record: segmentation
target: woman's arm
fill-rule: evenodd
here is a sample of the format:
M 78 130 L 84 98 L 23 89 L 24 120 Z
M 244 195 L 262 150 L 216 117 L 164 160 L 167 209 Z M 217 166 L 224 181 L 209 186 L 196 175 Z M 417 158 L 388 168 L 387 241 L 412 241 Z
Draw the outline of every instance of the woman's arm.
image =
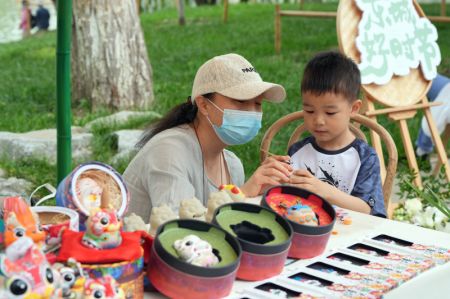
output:
M 273 156 L 266 159 L 243 186 L 240 188 L 247 197 L 254 197 L 260 195 L 269 186 L 277 185 L 289 182 L 289 177 L 293 169 L 290 165 L 285 162 L 290 159 L 289 156 Z

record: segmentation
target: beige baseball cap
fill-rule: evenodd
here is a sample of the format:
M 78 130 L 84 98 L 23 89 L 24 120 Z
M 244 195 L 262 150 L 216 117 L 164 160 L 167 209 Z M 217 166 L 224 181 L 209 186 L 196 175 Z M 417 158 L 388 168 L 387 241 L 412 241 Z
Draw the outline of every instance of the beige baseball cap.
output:
M 237 54 L 230 53 L 225 55 L 217 56 L 209 60 L 202 65 L 197 72 L 194 81 L 192 90 L 191 99 L 194 103 L 196 97 L 204 94 L 216 92 L 230 98 L 240 100 L 250 100 L 262 94 L 266 100 L 273 102 L 281 102 L 285 99 L 286 95 L 285 89 L 281 85 L 267 82 L 264 82 L 254 67 L 243 57 Z

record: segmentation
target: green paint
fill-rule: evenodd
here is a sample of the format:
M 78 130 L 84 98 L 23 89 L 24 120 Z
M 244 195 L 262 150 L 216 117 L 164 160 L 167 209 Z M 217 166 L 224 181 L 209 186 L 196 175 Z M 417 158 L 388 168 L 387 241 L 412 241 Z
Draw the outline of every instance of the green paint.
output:
M 214 249 L 218 250 L 221 260 L 217 267 L 225 266 L 235 261 L 237 257 L 236 253 L 230 245 L 225 239 L 225 233 L 216 228 L 213 227 L 208 231 L 203 232 L 184 228 L 179 228 L 176 222 L 169 224 L 165 226 L 165 231 L 158 236 L 163 247 L 166 250 L 175 257 L 179 257 L 173 247 L 174 242 L 187 236 L 188 235 L 195 235 L 211 244 Z
M 253 213 L 242 211 L 235 210 L 231 210 L 230 205 L 221 209 L 216 219 L 220 226 L 234 236 L 236 235 L 230 226 L 241 223 L 245 220 L 254 224 L 262 228 L 266 228 L 270 229 L 275 238 L 274 240 L 269 242 L 263 245 L 275 245 L 280 244 L 286 241 L 289 237 L 287 233 L 283 227 L 279 223 L 275 221 L 276 215 L 270 212 L 263 209 L 258 213 Z

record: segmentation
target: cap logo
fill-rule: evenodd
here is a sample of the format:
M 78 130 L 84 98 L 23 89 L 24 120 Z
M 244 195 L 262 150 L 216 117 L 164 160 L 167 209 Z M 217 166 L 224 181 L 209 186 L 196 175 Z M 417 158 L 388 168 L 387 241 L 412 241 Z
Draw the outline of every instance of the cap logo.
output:
M 244 68 L 243 67 L 242 72 L 247 73 L 252 72 L 256 72 L 256 69 L 254 67 L 250 67 L 248 68 Z

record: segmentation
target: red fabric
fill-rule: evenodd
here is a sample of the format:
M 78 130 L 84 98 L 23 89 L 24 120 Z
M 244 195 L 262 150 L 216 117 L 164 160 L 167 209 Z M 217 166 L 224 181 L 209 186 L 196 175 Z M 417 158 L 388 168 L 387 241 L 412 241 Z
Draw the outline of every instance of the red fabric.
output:
M 46 255 L 47 261 L 51 264 L 53 264 L 57 262 L 57 256 L 53 253 L 47 253 Z
M 147 265 L 150 259 L 151 250 L 154 239 L 151 235 L 143 231 L 141 232 L 143 236 L 141 236 L 143 244 L 142 245 L 144 249 L 144 263 Z
M 143 250 L 141 246 L 141 237 L 143 236 L 143 232 L 139 231 L 133 232 L 121 232 L 122 238 L 122 242 L 120 246 L 116 248 L 100 250 L 87 247 L 81 243 L 83 232 L 77 232 L 66 229 L 63 233 L 62 238 L 62 245 L 56 261 L 62 262 L 66 262 L 69 258 L 73 258 L 83 264 L 104 264 L 121 262 L 126 261 L 133 261 L 139 258 L 143 255 Z

